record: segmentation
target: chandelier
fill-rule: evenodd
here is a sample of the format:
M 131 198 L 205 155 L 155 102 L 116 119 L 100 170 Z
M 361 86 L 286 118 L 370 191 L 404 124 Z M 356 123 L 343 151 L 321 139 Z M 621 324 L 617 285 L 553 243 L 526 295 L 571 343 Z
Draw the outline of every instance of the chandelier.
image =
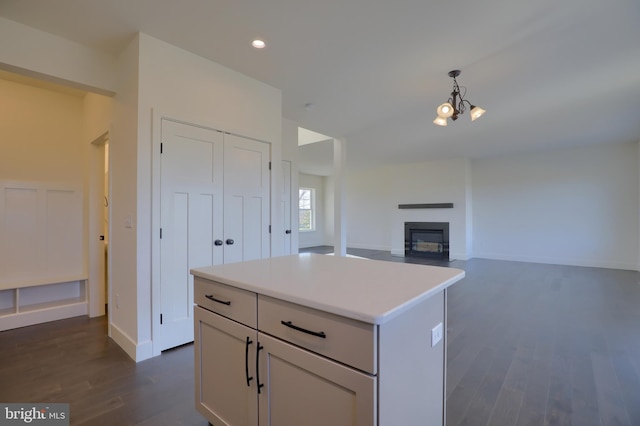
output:
M 462 87 L 463 91 L 462 93 L 456 79 L 461 74 L 461 70 L 453 70 L 448 73 L 449 77 L 453 78 L 453 90 L 448 101 L 440 105 L 437 109 L 437 116 L 433 123 L 442 126 L 447 126 L 447 119 L 450 118 L 454 121 L 469 108 L 470 112 L 471 120 L 474 121 L 485 113 L 485 110 L 477 106 L 472 105 L 468 100 L 464 99 L 466 92 L 466 88 Z

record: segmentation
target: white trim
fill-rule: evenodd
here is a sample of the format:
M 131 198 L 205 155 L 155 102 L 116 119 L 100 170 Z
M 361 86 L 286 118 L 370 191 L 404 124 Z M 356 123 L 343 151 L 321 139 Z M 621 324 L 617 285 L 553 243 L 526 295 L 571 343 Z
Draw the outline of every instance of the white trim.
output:
M 450 260 L 461 260 L 466 261 L 470 259 L 472 257 L 465 253 L 460 253 L 450 252 L 450 257 L 449 255 Z
M 135 362 L 139 362 L 154 356 L 152 352 L 152 343 L 150 340 L 137 344 L 124 332 L 114 324 L 111 324 L 111 337 Z
M 110 327 L 111 331 L 110 336 L 133 360 L 136 360 L 136 343 L 125 333 L 116 325 L 110 322 Z
M 392 252 L 392 249 L 388 246 L 373 246 L 369 244 L 347 243 L 347 247 L 349 248 L 364 249 L 372 250 L 385 251 Z M 404 252 L 401 253 L 404 254 Z
M 161 114 L 154 108 L 152 111 L 152 132 L 151 136 L 152 146 L 152 165 L 151 188 L 151 310 L 151 336 L 152 356 L 158 356 L 161 352 L 161 348 L 159 344 L 153 344 L 160 341 L 161 288 L 160 285 L 160 240 L 159 231 L 161 223 L 161 169 L 160 171 L 161 161 L 160 153 L 162 120 L 165 116 Z
M 0 316 L 0 331 L 2 331 L 53 321 L 79 316 L 86 315 L 88 311 L 86 300 L 81 302 L 60 306 L 53 306 L 49 308 L 33 311 L 19 312 L 15 314 Z
M 40 277 L 32 279 L 17 281 L 13 281 L 5 283 L 10 287 L 3 287 L 2 284 L 5 281 L 0 281 L 0 290 L 9 290 L 19 288 L 31 287 L 71 282 L 88 280 L 88 274 L 82 274 L 80 275 L 54 276 L 50 276 L 42 278 Z
M 148 340 L 137 344 L 136 349 L 136 356 L 135 361 L 138 362 L 154 357 L 153 350 L 153 342 L 150 340 Z

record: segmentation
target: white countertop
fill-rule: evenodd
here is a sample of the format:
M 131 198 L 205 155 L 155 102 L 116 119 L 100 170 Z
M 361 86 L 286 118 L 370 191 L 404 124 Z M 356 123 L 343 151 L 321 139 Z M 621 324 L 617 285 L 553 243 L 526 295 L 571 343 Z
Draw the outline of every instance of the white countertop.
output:
M 465 277 L 465 272 L 459 269 L 394 262 L 305 253 L 301 254 L 191 269 L 191 273 L 196 276 L 335 314 L 373 324 L 381 324 Z

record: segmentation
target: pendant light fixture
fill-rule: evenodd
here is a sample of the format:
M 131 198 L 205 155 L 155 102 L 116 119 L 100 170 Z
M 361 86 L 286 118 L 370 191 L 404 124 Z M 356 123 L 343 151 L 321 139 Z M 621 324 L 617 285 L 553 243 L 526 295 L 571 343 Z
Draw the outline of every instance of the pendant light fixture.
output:
M 464 91 L 462 94 L 456 79 L 462 72 L 459 70 L 453 70 L 448 73 L 449 77 L 453 78 L 453 90 L 448 101 L 440 105 L 437 109 L 437 116 L 433 123 L 442 126 L 447 126 L 447 119 L 450 118 L 454 121 L 458 118 L 458 116 L 464 113 L 468 107 L 470 111 L 471 120 L 474 121 L 485 113 L 485 110 L 477 106 L 472 105 L 468 100 L 464 99 L 466 92 L 466 88 L 463 87 Z

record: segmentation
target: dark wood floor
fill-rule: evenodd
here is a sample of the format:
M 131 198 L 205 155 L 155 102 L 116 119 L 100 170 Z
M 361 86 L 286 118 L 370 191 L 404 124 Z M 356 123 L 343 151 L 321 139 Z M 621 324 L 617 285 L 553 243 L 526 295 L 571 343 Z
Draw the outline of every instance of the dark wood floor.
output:
M 449 290 L 447 425 L 588 425 L 640 425 L 640 276 L 637 272 L 474 259 L 440 264 L 464 269 L 468 276 Z M 165 352 L 160 356 L 136 364 L 106 336 L 106 319 L 79 317 L 0 333 L 0 402 L 67 402 L 71 404 L 71 423 L 81 425 L 208 425 L 194 409 L 193 374 L 193 346 L 188 345 Z M 382 260 L 404 261 L 385 252 L 353 249 L 350 254 Z M 308 251 L 331 252 L 331 247 L 321 247 Z

